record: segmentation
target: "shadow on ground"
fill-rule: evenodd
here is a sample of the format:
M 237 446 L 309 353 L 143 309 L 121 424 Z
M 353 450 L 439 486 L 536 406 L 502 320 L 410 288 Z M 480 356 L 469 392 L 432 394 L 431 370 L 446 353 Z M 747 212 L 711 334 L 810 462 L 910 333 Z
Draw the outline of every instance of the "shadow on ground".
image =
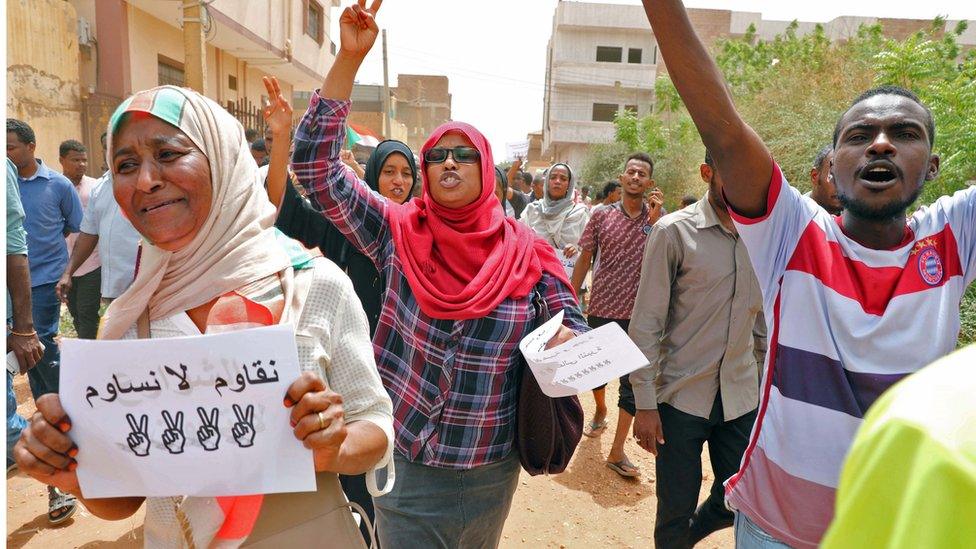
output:
M 627 507 L 635 507 L 643 500 L 653 495 L 653 468 L 645 464 L 639 464 L 642 476 L 634 478 L 625 478 L 606 467 L 606 457 L 613 434 L 609 428 L 602 436 L 594 438 L 583 437 L 568 468 L 563 473 L 553 476 L 552 480 L 572 490 L 588 493 L 596 504 L 604 508 Z M 632 449 L 628 447 L 627 452 L 633 462 L 638 463 Z M 605 449 L 603 438 L 607 439 Z M 612 419 L 611 426 L 616 418 L 607 418 Z

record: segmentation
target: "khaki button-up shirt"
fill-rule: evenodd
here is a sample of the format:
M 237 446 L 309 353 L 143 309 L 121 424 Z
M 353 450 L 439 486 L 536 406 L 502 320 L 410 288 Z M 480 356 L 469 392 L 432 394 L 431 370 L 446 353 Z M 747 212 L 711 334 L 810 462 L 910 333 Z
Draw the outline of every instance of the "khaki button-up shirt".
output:
M 723 226 L 706 196 L 694 205 L 664 217 L 654 225 L 645 248 L 640 282 L 629 330 L 630 335 L 651 364 L 630 374 L 638 409 L 656 409 L 659 403 L 666 403 L 688 414 L 708 418 L 720 388 L 725 421 L 734 419 L 758 407 L 759 372 L 766 346 L 761 293 L 744 244 L 737 235 Z

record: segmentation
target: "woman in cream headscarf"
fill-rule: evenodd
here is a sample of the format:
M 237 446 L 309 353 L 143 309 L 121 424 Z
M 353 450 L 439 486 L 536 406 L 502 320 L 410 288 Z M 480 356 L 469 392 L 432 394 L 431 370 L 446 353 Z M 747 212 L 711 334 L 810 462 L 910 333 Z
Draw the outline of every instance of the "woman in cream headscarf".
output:
M 335 473 L 362 473 L 389 461 L 392 428 L 391 405 L 376 371 L 364 316 L 349 281 L 332 262 L 316 258 L 272 228 L 276 214 L 263 189 L 240 124 L 216 103 L 191 90 L 167 86 L 136 94 L 122 104 L 109 122 L 109 151 L 116 201 L 144 239 L 138 274 L 131 287 L 108 308 L 99 331 L 100 339 L 156 338 L 222 332 L 260 325 L 294 323 L 303 375 L 283 395 L 291 413 L 294 435 L 312 450 L 318 475 L 318 493 L 216 498 L 184 497 L 148 498 L 144 533 L 148 547 L 235 547 L 239 545 L 319 540 L 324 526 L 340 547 L 363 545 L 349 509 L 326 518 L 330 511 L 346 506 Z M 111 520 L 132 516 L 146 497 L 84 500 L 75 476 L 77 450 L 70 439 L 70 424 L 56 394 L 37 399 L 38 413 L 14 453 L 24 472 L 80 497 L 94 515 Z
M 544 197 L 529 204 L 523 212 L 521 219 L 538 234 L 548 241 L 557 251 L 561 251 L 567 259 L 576 256 L 578 249 L 578 242 L 589 219 L 589 212 L 585 205 L 574 203 L 573 198 L 576 183 L 575 176 L 569 166 L 563 163 L 556 163 L 545 172 Z

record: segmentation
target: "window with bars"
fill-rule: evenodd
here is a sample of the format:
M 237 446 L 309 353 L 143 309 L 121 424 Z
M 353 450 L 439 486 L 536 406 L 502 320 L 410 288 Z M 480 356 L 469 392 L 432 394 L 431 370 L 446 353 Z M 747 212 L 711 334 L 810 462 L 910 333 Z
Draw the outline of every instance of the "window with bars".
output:
M 317 0 L 304 0 L 305 8 L 303 14 L 304 29 L 305 33 L 315 39 L 319 44 L 323 44 L 324 10 Z
M 185 85 L 185 78 L 184 65 L 174 60 L 162 56 L 158 56 L 158 85 L 172 85 L 182 87 Z

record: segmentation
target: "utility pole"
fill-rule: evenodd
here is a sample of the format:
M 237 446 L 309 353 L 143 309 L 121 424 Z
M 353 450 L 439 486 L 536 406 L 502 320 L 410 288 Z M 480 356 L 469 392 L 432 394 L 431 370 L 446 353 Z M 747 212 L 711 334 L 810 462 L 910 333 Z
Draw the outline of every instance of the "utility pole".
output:
M 195 90 L 203 95 L 207 95 L 206 82 L 206 50 L 204 26 L 206 12 L 200 0 L 183 0 L 183 35 L 185 68 L 185 86 Z
M 382 41 L 383 69 L 384 77 L 383 92 L 384 112 L 385 116 L 384 121 L 384 138 L 391 139 L 392 137 L 391 109 L 392 105 L 389 83 L 388 68 L 387 43 L 387 36 L 386 29 L 382 29 Z

